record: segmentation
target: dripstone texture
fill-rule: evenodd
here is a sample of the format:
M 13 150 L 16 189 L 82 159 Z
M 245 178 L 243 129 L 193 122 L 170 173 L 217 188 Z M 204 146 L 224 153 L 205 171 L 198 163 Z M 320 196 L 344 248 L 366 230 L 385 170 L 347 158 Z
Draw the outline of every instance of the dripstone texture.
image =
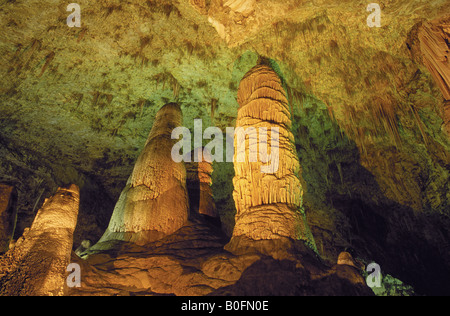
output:
M 176 231 L 182 227 L 188 219 L 189 207 L 186 185 L 186 171 L 184 163 L 176 163 L 172 158 L 171 153 L 176 141 L 171 138 L 172 131 L 182 123 L 182 114 L 179 105 L 171 103 L 161 108 L 157 114 L 151 131 L 143 150 L 136 162 L 135 167 L 116 205 L 107 230 L 98 243 L 105 242 L 109 240 L 117 240 L 130 241 L 140 245 L 159 239 Z
M 79 189 L 76 185 L 72 185 L 67 188 L 60 188 L 55 195 L 48 199 L 37 213 L 32 225 L 6 254 L 0 258 L 0 294 L 4 296 L 58 296 L 67 294 L 66 280 L 67 276 L 66 270 L 71 261 L 71 257 L 73 242 L 73 235 L 77 222 L 79 207 Z
M 333 266 L 341 252 L 352 247 L 362 261 L 380 263 L 382 271 L 413 287 L 417 294 L 450 294 L 450 213 L 450 142 L 446 128 L 449 106 L 438 75 L 445 77 L 445 42 L 450 5 L 448 0 L 425 1 L 403 0 L 381 2 L 381 28 L 367 26 L 367 1 L 295 0 L 175 0 L 123 1 L 117 0 L 81 1 L 81 28 L 67 26 L 67 3 L 47 0 L 23 1 L 3 1 L 0 8 L 0 181 L 17 189 L 17 222 L 12 245 L 32 223 L 45 198 L 51 197 L 59 187 L 75 182 L 80 188 L 79 222 L 74 233 L 74 250 L 88 239 L 94 244 L 101 238 L 109 223 L 113 210 L 143 148 L 157 113 L 162 106 L 177 101 L 183 112 L 183 125 L 193 131 L 194 119 L 202 119 L 204 128 L 215 126 L 223 130 L 236 125 L 238 103 L 236 97 L 240 81 L 261 56 L 268 58 L 282 81 L 291 110 L 292 131 L 300 164 L 299 177 L 303 192 L 303 207 L 320 256 L 329 265 Z M 214 163 L 212 193 L 223 231 L 228 239 L 232 236 L 237 212 L 233 194 L 234 167 L 232 163 Z M 422 52 L 419 36 L 423 27 L 431 27 L 429 47 Z M 437 67 L 429 70 L 426 60 Z
M 296 240 L 303 240 L 315 245 L 311 235 L 310 235 L 302 205 L 303 191 L 298 175 L 300 168 L 293 135 L 291 131 L 291 116 L 288 101 L 278 75 L 268 65 L 257 65 L 248 72 L 241 81 L 238 92 L 239 111 L 236 123 L 234 164 L 235 168 L 235 176 L 233 180 L 234 188 L 233 196 L 236 204 L 236 221 L 231 242 L 227 249 L 235 248 L 236 238 L 245 237 L 254 240 L 266 240 L 286 238 Z

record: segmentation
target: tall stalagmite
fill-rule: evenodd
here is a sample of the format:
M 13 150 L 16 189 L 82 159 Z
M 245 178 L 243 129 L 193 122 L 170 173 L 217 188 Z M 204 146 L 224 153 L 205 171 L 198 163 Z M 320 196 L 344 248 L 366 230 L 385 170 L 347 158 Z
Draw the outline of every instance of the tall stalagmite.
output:
M 108 228 L 99 242 L 114 240 L 129 241 L 141 245 L 157 240 L 178 230 L 187 222 L 189 209 L 188 196 L 186 188 L 186 170 L 183 162 L 179 163 L 174 162 L 171 155 L 172 147 L 176 144 L 176 140 L 171 139 L 172 130 L 182 125 L 182 114 L 179 104 L 169 103 L 160 109 L 157 114 L 152 128 L 143 150 L 136 162 L 134 169 L 114 209 Z
M 307 226 L 302 206 L 302 200 L 303 192 L 298 175 L 300 170 L 299 162 L 291 129 L 291 116 L 287 99 L 280 78 L 270 66 L 261 63 L 249 71 L 241 81 L 238 93 L 239 110 L 236 124 L 237 130 L 241 127 L 246 131 L 253 127 L 258 133 L 246 137 L 245 146 L 240 146 L 242 142 L 236 131 L 235 138 L 235 154 L 234 158 L 235 176 L 233 180 L 234 188 L 233 195 L 237 210 L 235 227 L 233 233 L 233 237 L 228 247 L 229 249 L 239 247 L 240 240 L 277 240 L 284 239 L 303 240 L 312 245 L 314 242 Z M 261 149 L 267 145 L 267 154 L 272 155 L 271 159 L 264 160 Z M 255 163 L 250 161 L 250 155 L 259 152 L 258 158 Z M 267 137 L 262 138 L 264 128 L 267 128 Z M 239 162 L 239 157 L 243 157 L 245 154 L 245 162 Z M 262 167 L 267 167 L 270 172 L 262 171 Z M 274 128 L 278 128 L 279 134 L 275 133 Z
M 8 185 L 0 184 L 0 253 L 3 253 L 7 251 L 9 247 L 9 244 L 14 233 L 15 226 L 17 215 L 17 210 L 15 206 L 16 195 L 14 187 Z
M 73 233 L 76 227 L 79 208 L 79 189 L 76 185 L 72 185 L 68 188 L 59 188 L 55 195 L 46 201 L 37 214 L 30 229 L 25 232 L 12 249 L 8 251 L 0 261 L 0 295 L 10 295 L 45 296 L 64 295 L 66 288 L 67 268 L 70 263 L 73 241 Z

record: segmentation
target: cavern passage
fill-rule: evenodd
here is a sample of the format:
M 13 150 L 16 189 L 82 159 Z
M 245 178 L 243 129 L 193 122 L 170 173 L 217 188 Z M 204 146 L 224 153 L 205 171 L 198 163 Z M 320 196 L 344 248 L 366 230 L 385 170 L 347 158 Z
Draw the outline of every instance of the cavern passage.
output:
M 68 8 L 71 2 L 40 0 L 1 1 L 0 13 L 0 295 L 232 295 L 297 296 L 306 295 L 450 295 L 450 4 L 449 0 L 422 1 L 414 0 L 376 1 L 220 0 L 76 1 L 77 6 Z M 182 162 L 173 159 L 173 149 L 180 140 L 173 137 L 173 130 L 184 127 L 192 135 Z M 381 267 L 381 285 L 371 288 L 366 279 L 371 262 Z M 67 279 L 72 269 L 81 268 L 79 287 Z M 256 133 L 238 134 L 239 128 L 253 128 Z M 200 143 L 198 137 L 197 122 L 201 122 Z

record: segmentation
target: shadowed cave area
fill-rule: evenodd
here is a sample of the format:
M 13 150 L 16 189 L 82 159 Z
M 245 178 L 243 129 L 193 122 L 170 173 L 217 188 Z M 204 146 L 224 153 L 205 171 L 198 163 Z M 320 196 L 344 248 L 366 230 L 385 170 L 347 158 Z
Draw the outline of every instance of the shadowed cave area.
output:
M 0 296 L 17 296 L 421 296 L 450 295 L 450 63 L 450 5 L 447 0 L 428 3 L 409 1 L 380 2 L 381 27 L 369 26 L 366 2 L 293 1 L 216 0 L 106 1 L 79 1 L 81 26 L 69 27 L 67 3 L 28 0 L 0 2 L 0 74 Z M 177 162 L 172 149 L 183 140 L 172 135 L 174 129 L 183 127 L 191 133 L 188 149 L 179 151 L 185 160 Z M 247 159 L 265 146 L 278 167 L 267 173 L 260 170 L 271 162 Z M 242 137 L 225 133 L 228 128 L 256 128 L 259 132 Z M 67 279 L 71 265 L 81 268 L 80 283 L 74 286 Z M 378 286 L 369 286 L 372 262 L 381 268 Z M 195 120 L 201 120 L 201 138 L 198 142 Z M 265 128 L 269 131 L 267 140 L 261 135 Z

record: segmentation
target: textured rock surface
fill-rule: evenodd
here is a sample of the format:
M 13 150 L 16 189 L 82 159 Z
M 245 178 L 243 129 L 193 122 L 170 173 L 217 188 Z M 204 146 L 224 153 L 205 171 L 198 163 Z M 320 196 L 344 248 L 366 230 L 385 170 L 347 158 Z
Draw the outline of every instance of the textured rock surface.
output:
M 251 69 L 244 77 L 240 83 L 237 100 L 239 104 L 238 115 L 236 125 L 234 167 L 235 165 L 235 176 L 233 180 L 234 190 L 233 195 L 236 205 L 236 221 L 231 242 L 228 248 L 232 249 L 238 243 L 233 239 L 243 237 L 253 240 L 267 240 L 284 238 L 307 241 L 310 245 L 314 245 L 313 239 L 309 232 L 302 204 L 303 191 L 298 175 L 300 168 L 293 135 L 291 131 L 291 116 L 288 102 L 280 79 L 270 66 L 261 64 Z M 242 137 L 239 131 L 242 127 Z M 262 148 L 266 147 L 264 155 Z
M 196 213 L 214 218 L 218 218 L 216 207 L 211 187 L 212 183 L 212 178 L 213 168 L 211 160 L 212 160 L 211 155 L 202 148 L 199 150 L 195 150 L 188 154 L 190 157 L 190 162 L 185 162 L 186 170 L 186 184 L 189 195 L 190 203 L 190 214 Z M 194 159 L 194 155 L 198 155 L 198 159 Z
M 60 188 L 53 197 L 47 200 L 37 213 L 32 225 L 17 242 L 13 248 L 0 258 L 0 295 L 50 296 L 66 294 L 66 270 L 70 262 L 73 242 L 73 234 L 77 221 L 79 206 L 79 187 L 72 185 L 67 188 Z
M 442 112 L 444 123 L 444 129 L 450 137 L 450 111 L 448 108 L 448 102 L 450 102 L 450 21 L 450 17 L 447 17 L 432 21 L 424 24 L 419 30 L 418 37 L 420 43 L 420 47 L 424 64 L 430 72 L 437 83 L 445 100 L 444 106 Z
M 373 295 L 372 291 L 366 286 L 358 270 L 352 267 L 328 267 L 315 255 L 299 244 L 289 259 L 278 259 L 256 252 L 236 256 L 222 249 L 228 239 L 214 226 L 198 220 L 194 220 L 172 235 L 142 247 L 129 243 L 117 242 L 113 245 L 108 243 L 109 250 L 100 252 L 89 250 L 83 254 L 84 261 L 74 256 L 72 260 L 80 264 L 83 272 L 81 288 L 71 288 L 68 295 L 134 295 L 160 296 L 165 295 L 191 296 L 210 295 L 248 295 L 252 296 L 295 295 Z M 274 254 L 277 248 L 272 248 Z M 274 245 L 267 245 L 267 249 Z
M 177 142 L 171 138 L 172 131 L 182 123 L 182 114 L 179 105 L 175 103 L 169 103 L 161 108 L 156 115 L 155 121 L 145 146 L 136 162 L 135 167 L 116 205 L 108 227 L 100 242 L 111 240 L 117 240 L 130 241 L 140 245 L 159 239 L 180 229 L 187 222 L 189 211 L 188 193 L 186 187 L 186 170 L 183 162 L 179 163 L 174 162 L 171 155 L 172 149 Z
M 5 1 L 0 7 L 0 182 L 14 185 L 18 192 L 18 218 L 15 240 L 31 225 L 40 204 L 61 186 L 71 182 L 79 185 L 81 193 L 79 224 L 75 232 L 74 250 L 86 239 L 96 242 L 106 230 L 113 209 L 143 147 L 157 111 L 168 102 L 177 101 L 183 109 L 184 125 L 192 129 L 193 118 L 203 118 L 203 126 L 235 127 L 237 102 L 236 95 L 240 80 L 254 65 L 260 55 L 272 58 L 278 64 L 293 111 L 292 121 L 304 193 L 303 202 L 319 253 L 328 263 L 335 263 L 340 253 L 351 246 L 364 260 L 379 262 L 384 272 L 412 286 L 418 294 L 450 294 L 449 237 L 450 161 L 448 136 L 442 132 L 443 112 L 449 105 L 432 74 L 424 65 L 417 32 L 422 25 L 448 16 L 450 4 L 447 0 L 429 2 L 404 0 L 380 2 L 382 13 L 382 28 L 368 28 L 367 1 L 330 1 L 264 0 L 254 2 L 254 11 L 241 13 L 250 1 L 182 0 L 121 1 L 117 0 L 80 1 L 82 28 L 69 28 L 66 24 L 68 3 L 43 0 Z M 236 210 L 232 196 L 234 171 L 232 163 L 214 163 L 212 190 L 224 230 L 231 236 Z
M 16 223 L 17 215 L 16 202 L 17 196 L 14 187 L 8 185 L 0 184 L 0 253 L 6 252 L 9 248 L 9 244 L 12 239 Z

